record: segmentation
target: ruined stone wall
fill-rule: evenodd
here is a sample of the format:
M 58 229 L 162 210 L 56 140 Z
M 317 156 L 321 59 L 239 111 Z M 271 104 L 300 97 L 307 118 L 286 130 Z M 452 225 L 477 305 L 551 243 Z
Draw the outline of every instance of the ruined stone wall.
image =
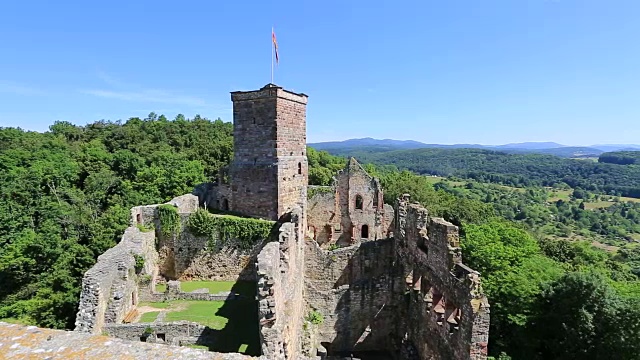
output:
M 333 236 L 333 224 L 339 219 L 339 215 L 336 215 L 336 190 L 335 186 L 310 186 L 308 190 L 310 196 L 307 203 L 307 222 L 309 226 L 308 236 L 316 241 L 320 245 L 332 242 Z
M 219 177 L 217 182 L 204 183 L 197 186 L 192 193 L 198 197 L 200 207 L 208 209 L 222 210 L 226 211 L 231 209 L 230 203 L 231 199 L 231 189 L 230 184 L 221 182 L 222 177 Z
M 420 359 L 486 359 L 487 353 L 489 318 L 489 304 L 481 289 L 479 273 L 463 265 L 459 241 L 458 228 L 440 218 L 431 218 L 422 206 L 410 203 L 408 197 L 403 197 L 398 201 L 396 219 L 398 225 L 394 233 L 397 244 L 396 248 L 398 263 L 405 278 L 406 292 L 403 297 L 406 305 L 400 308 L 399 317 L 412 320 L 398 326 L 398 337 L 404 336 L 407 340 L 404 345 L 414 349 Z
M 318 328 L 318 343 L 330 343 L 327 350 L 331 352 L 354 351 L 389 350 L 389 338 L 393 333 L 397 313 L 394 292 L 394 288 L 398 286 L 397 276 L 394 272 L 394 239 L 387 239 L 377 241 L 365 242 L 352 246 L 330 251 L 322 249 L 313 241 L 307 241 L 305 259 L 306 263 L 305 274 L 305 298 L 311 311 L 318 311 L 325 318 Z
M 178 321 L 174 322 L 141 323 L 131 324 L 117 324 L 106 325 L 103 329 L 103 334 L 125 340 L 142 342 L 157 343 L 180 346 L 196 344 L 198 345 L 211 346 L 215 344 L 215 331 L 197 323 L 186 321 Z M 151 329 L 151 333 L 144 333 L 148 328 Z
M 262 346 L 262 353 L 270 359 L 297 359 L 302 358 L 302 331 L 304 304 L 303 293 L 304 279 L 302 275 L 304 271 L 304 222 L 303 213 L 300 208 L 295 208 L 290 215 L 285 217 L 280 226 L 278 241 L 266 244 L 258 256 L 256 265 L 258 277 L 258 288 L 260 335 Z
M 141 255 L 145 260 L 144 268 L 141 274 L 151 274 L 155 265 L 153 261 L 155 236 L 154 232 L 142 232 L 136 227 L 128 227 L 121 240 L 117 245 L 98 257 L 97 263 L 84 274 L 78 312 L 76 316 L 75 330 L 83 332 L 99 333 L 105 324 L 120 323 L 124 317 L 138 303 L 138 276 L 135 272 L 135 260 L 133 254 Z
M 193 280 L 233 281 L 241 280 L 256 281 L 254 265 L 255 259 L 262 246 L 262 241 L 258 241 L 250 249 L 244 249 L 238 246 L 239 239 L 230 239 L 222 243 L 217 238 L 211 239 L 205 236 L 196 236 L 190 232 L 187 226 L 188 217 L 192 214 L 180 214 L 182 224 L 181 229 L 177 234 L 165 235 L 159 235 L 158 239 L 159 267 L 159 274 L 168 279 L 177 279 L 186 281 Z
M 330 354 L 368 351 L 379 351 L 394 354 L 396 359 L 486 359 L 489 318 L 489 305 L 481 290 L 479 274 L 463 264 L 459 244 L 458 228 L 440 218 L 431 218 L 422 206 L 409 203 L 408 196 L 397 203 L 392 238 L 361 242 L 328 252 L 311 239 L 307 239 L 305 261 L 305 297 L 310 310 L 320 312 L 324 317 L 323 323 L 317 326 L 317 341 L 324 344 Z
M 335 243 L 341 246 L 347 246 L 365 241 L 387 238 L 390 233 L 393 216 L 393 207 L 384 203 L 382 187 L 377 179 L 370 176 L 355 159 L 351 158 L 344 169 L 337 174 L 335 182 L 331 187 L 311 187 L 312 195 L 307 202 L 309 227 L 314 229 L 315 240 L 320 244 Z
M 378 182 L 373 178 L 352 158 L 349 162 L 347 170 L 343 173 L 339 179 L 339 184 L 342 177 L 347 177 L 343 181 L 348 182 L 348 191 L 345 195 L 349 198 L 346 202 L 350 221 L 353 228 L 353 234 L 356 239 L 363 240 L 372 240 L 386 238 L 386 234 L 383 229 L 384 211 L 384 205 L 381 187 Z
M 230 205 L 232 210 L 249 215 L 253 215 L 275 220 L 288 209 L 301 204 L 302 199 L 301 194 L 306 189 L 308 168 L 306 154 L 306 110 L 307 96 L 303 94 L 295 94 L 270 84 L 257 91 L 237 92 L 232 93 L 234 124 L 234 156 L 230 169 L 232 199 Z

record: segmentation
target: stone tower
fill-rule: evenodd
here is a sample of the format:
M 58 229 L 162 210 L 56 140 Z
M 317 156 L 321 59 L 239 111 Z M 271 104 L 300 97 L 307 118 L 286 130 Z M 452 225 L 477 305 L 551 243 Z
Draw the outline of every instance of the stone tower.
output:
M 272 84 L 268 84 L 259 90 L 232 92 L 234 132 L 234 157 L 230 167 L 231 191 L 230 209 L 237 212 L 275 220 L 290 207 L 297 204 L 303 206 L 306 199 L 306 187 L 308 183 L 308 169 L 306 151 L 306 113 L 307 95 L 292 92 Z

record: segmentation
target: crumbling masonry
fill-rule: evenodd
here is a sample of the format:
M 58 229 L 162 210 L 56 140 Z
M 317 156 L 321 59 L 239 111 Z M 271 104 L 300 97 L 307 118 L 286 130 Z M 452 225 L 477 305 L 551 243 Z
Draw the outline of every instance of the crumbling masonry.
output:
M 215 299 L 233 294 L 182 293 L 174 284 L 165 294 L 155 292 L 155 282 L 174 280 L 255 280 L 258 330 L 262 355 L 269 359 L 327 359 L 336 356 L 352 355 L 365 359 L 369 357 L 396 359 L 486 359 L 490 306 L 482 292 L 480 274 L 463 264 L 459 245 L 458 228 L 440 218 L 431 217 L 425 208 L 404 195 L 392 206 L 384 203 L 383 190 L 378 180 L 370 176 L 354 159 L 350 159 L 328 187 L 308 186 L 308 168 L 306 154 L 306 95 L 291 92 L 269 83 L 260 90 L 232 93 L 234 121 L 234 158 L 229 168 L 222 169 L 216 181 L 199 186 L 194 192 L 171 200 L 180 220 L 180 226 L 170 234 L 163 231 L 158 216 L 158 204 L 132 208 L 131 224 L 118 245 L 99 257 L 97 264 L 85 274 L 75 331 L 133 339 L 145 324 L 123 324 L 134 315 L 138 301 L 184 298 Z M 228 241 L 214 250 L 207 239 L 190 232 L 185 223 L 202 207 L 273 221 L 272 235 L 249 246 L 238 246 L 242 242 Z M 152 334 L 146 342 L 160 342 L 172 345 L 205 344 L 217 336 L 216 332 L 194 323 L 162 323 L 163 335 Z M 144 268 L 136 268 L 136 258 L 144 258 Z

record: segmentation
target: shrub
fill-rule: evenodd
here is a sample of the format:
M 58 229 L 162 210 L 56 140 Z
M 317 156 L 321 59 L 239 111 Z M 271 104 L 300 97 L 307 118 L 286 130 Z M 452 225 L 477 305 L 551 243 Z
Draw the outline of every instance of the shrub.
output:
M 211 248 L 215 245 L 216 239 L 223 243 L 231 239 L 236 239 L 240 248 L 247 249 L 259 241 L 268 238 L 275 223 L 271 221 L 227 215 L 212 215 L 206 210 L 200 209 L 190 216 L 187 225 L 190 231 L 197 236 L 207 236 L 211 242 L 207 245 Z
M 172 235 L 180 230 L 180 218 L 176 207 L 168 204 L 158 205 L 158 214 L 160 222 L 161 233 L 166 236 Z
M 132 254 L 135 260 L 135 264 L 134 266 L 136 273 L 140 273 L 144 266 L 145 261 L 143 256 L 136 254 Z
M 306 320 L 310 322 L 315 325 L 318 325 L 322 323 L 324 319 L 323 318 L 322 314 L 315 310 L 313 310 L 309 312 L 306 318 Z

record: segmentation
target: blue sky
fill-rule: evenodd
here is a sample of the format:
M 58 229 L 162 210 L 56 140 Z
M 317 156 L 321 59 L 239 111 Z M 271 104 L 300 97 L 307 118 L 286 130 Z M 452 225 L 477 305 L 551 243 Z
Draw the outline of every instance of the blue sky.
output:
M 494 144 L 527 141 L 554 141 L 570 145 L 602 143 L 640 143 L 640 3 L 636 0 L 469 0 L 373 1 L 348 0 L 248 1 L 37 1 L 3 1 L 0 7 L 0 125 L 42 131 L 58 119 L 83 124 L 101 119 L 125 119 L 154 111 L 172 118 L 179 113 L 232 120 L 229 91 L 257 89 L 270 81 L 270 29 L 275 26 L 281 60 L 274 81 L 285 88 L 308 94 L 308 141 L 313 142 L 362 137 L 411 139 L 432 143 L 471 143 Z

